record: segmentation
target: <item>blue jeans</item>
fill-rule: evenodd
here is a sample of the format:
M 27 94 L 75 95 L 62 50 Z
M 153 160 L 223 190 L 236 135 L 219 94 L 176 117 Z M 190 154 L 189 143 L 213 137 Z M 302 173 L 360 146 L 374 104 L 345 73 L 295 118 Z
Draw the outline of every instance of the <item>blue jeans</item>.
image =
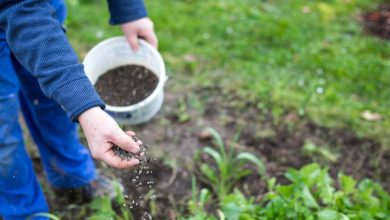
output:
M 21 110 L 32 137 L 39 150 L 46 175 L 49 182 L 53 187 L 62 188 L 77 188 L 86 185 L 95 178 L 95 165 L 87 149 L 80 143 L 77 133 L 76 124 L 71 122 L 64 111 L 55 101 L 44 96 L 38 84 L 37 79 L 24 69 L 18 62 L 10 50 L 4 38 L 0 37 L 0 214 L 5 220 L 12 219 L 25 219 L 35 213 L 48 212 L 48 206 L 41 188 L 38 182 L 30 159 L 25 149 L 22 132 L 18 119 Z

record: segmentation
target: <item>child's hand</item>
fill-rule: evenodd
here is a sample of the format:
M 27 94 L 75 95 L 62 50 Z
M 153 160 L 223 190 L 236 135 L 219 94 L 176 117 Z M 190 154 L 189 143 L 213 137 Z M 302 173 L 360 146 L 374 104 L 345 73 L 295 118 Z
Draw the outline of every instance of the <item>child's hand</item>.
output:
M 153 28 L 153 22 L 148 18 L 142 18 L 137 20 L 123 24 L 121 26 L 123 32 L 127 40 L 134 51 L 138 51 L 138 38 L 142 38 L 144 39 L 154 47 L 157 49 L 158 45 L 158 41 Z
M 78 118 L 81 126 L 86 137 L 91 154 L 94 158 L 105 162 L 109 165 L 116 168 L 128 168 L 139 164 L 139 159 L 123 160 L 114 154 L 114 153 L 111 149 L 114 144 L 127 151 L 134 153 L 138 153 L 140 149 L 138 143 L 134 142 L 131 136 L 136 135 L 130 131 L 126 134 L 110 116 L 99 107 L 94 107 L 82 113 Z

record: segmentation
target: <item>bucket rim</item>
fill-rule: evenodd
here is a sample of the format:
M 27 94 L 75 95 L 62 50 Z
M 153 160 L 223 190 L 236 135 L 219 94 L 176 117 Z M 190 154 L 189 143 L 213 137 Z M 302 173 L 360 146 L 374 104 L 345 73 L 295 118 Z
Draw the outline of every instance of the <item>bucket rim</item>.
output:
M 139 39 L 139 51 L 142 47 L 152 52 L 153 56 L 157 58 L 157 62 L 160 70 L 161 71 L 160 76 L 158 76 L 159 81 L 156 87 L 150 95 L 143 100 L 135 104 L 127 106 L 114 106 L 106 104 L 106 110 L 108 111 L 121 113 L 124 112 L 132 112 L 143 107 L 153 101 L 163 90 L 165 84 L 168 78 L 166 75 L 165 66 L 161 54 L 151 45 L 143 39 Z M 109 38 L 99 43 L 92 48 L 86 55 L 83 62 L 84 64 L 85 62 L 91 54 L 95 53 L 108 44 L 115 42 L 124 43 L 129 44 L 124 36 L 118 36 L 116 37 Z M 156 76 L 157 74 L 152 71 Z M 132 50 L 130 46 L 128 47 Z

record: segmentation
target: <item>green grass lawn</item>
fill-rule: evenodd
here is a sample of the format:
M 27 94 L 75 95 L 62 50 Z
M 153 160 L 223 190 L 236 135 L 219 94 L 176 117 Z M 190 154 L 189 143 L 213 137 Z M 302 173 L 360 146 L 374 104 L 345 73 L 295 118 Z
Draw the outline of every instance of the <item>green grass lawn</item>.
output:
M 359 23 L 359 16 L 366 10 L 375 9 L 379 1 L 375 0 L 318 0 L 314 1 L 294 0 L 217 0 L 213 1 L 177 0 L 147 1 L 149 13 L 155 24 L 161 51 L 167 65 L 169 74 L 177 83 L 173 86 L 183 90 L 189 86 L 208 86 L 218 82 L 226 89 L 237 92 L 245 99 L 258 102 L 259 107 L 271 111 L 276 116 L 292 110 L 306 115 L 318 123 L 327 126 L 351 128 L 360 135 L 378 139 L 385 146 L 389 145 L 390 138 L 390 42 L 367 35 Z M 108 11 L 104 1 L 89 0 L 69 1 L 68 33 L 72 43 L 82 58 L 88 49 L 103 39 L 121 34 L 119 28 L 108 26 Z M 373 122 L 362 120 L 360 115 L 365 109 L 382 115 L 385 120 Z

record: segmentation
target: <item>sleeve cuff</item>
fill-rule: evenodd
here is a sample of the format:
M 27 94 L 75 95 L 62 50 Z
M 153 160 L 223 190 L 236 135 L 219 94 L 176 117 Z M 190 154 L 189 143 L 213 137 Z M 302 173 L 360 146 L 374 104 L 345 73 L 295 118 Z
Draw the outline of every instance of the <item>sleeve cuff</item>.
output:
M 87 77 L 85 77 L 72 81 L 65 85 L 60 88 L 54 93 L 53 98 L 58 102 L 68 115 L 72 121 L 77 121 L 78 116 L 85 111 L 90 108 L 98 106 L 104 109 L 105 105 L 96 92 L 94 88 Z
M 108 3 L 109 9 L 111 16 L 110 20 L 110 24 L 115 25 L 122 24 L 128 22 L 134 21 L 142 18 L 147 17 L 147 12 L 143 1 L 141 0 L 109 0 L 107 1 Z

